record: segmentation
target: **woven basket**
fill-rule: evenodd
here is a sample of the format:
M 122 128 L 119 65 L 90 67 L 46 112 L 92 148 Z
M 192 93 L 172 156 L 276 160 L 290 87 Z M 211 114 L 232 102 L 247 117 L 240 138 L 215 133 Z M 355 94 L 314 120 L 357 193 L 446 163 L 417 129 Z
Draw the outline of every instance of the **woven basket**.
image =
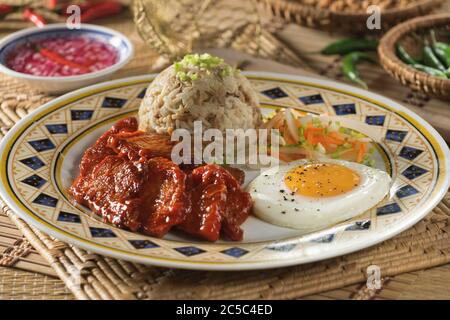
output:
M 323 9 L 316 6 L 305 4 L 305 0 L 257 0 L 266 10 L 269 14 L 282 19 L 286 21 L 324 30 L 355 33 L 373 33 L 379 30 L 369 30 L 366 25 L 367 20 L 369 16 L 365 11 L 354 12 L 336 11 L 329 9 Z M 388 9 L 381 12 L 381 32 L 385 31 L 399 23 L 412 18 L 428 14 L 442 5 L 445 0 L 419 0 L 403 8 Z
M 402 83 L 414 89 L 445 100 L 450 100 L 450 79 L 444 79 L 428 75 L 427 73 L 421 72 L 409 66 L 399 59 L 396 54 L 396 44 L 399 43 L 414 57 L 423 46 L 418 39 L 417 35 L 425 34 L 432 28 L 436 30 L 446 29 L 450 33 L 450 14 L 437 14 L 411 20 L 403 23 L 390 30 L 381 40 L 378 50 L 380 61 L 386 71 Z

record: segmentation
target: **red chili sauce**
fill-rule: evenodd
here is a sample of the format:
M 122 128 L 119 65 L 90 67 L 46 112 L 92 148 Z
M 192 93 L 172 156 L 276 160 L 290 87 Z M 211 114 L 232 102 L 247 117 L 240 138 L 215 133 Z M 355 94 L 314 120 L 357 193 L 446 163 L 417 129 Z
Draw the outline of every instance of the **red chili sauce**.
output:
M 62 76 L 71 76 L 84 74 L 104 69 L 114 64 L 118 61 L 119 55 L 116 49 L 108 43 L 86 36 L 55 36 L 37 41 L 25 43 L 17 46 L 14 51 L 9 54 L 6 59 L 6 64 L 9 68 L 18 72 L 39 76 L 55 77 Z

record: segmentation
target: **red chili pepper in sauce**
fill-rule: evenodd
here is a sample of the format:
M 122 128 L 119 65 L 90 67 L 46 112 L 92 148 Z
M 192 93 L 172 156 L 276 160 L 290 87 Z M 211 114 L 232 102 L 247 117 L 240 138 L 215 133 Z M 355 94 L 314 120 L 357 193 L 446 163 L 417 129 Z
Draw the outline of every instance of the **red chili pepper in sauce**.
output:
M 32 22 L 38 27 L 42 27 L 46 25 L 46 20 L 40 15 L 36 13 L 31 9 L 29 8 L 25 8 L 23 12 L 23 17 L 28 20 Z
M 58 53 L 46 48 L 36 46 L 38 47 L 36 47 L 41 55 L 59 64 L 68 66 L 73 68 L 77 68 L 86 72 L 90 71 L 88 67 L 69 60 L 65 58 L 59 54 Z
M 48 7 L 51 11 L 52 10 L 56 9 L 59 3 L 58 2 L 60 1 L 56 0 L 47 0 L 47 9 Z
M 109 17 L 117 14 L 121 12 L 123 8 L 122 4 L 114 1 L 104 1 L 106 2 L 101 2 L 87 7 L 80 17 L 80 22 L 89 22 L 101 18 Z
M 4 4 L 0 4 L 0 15 L 5 15 L 12 12 L 13 11 L 13 7 L 10 5 Z

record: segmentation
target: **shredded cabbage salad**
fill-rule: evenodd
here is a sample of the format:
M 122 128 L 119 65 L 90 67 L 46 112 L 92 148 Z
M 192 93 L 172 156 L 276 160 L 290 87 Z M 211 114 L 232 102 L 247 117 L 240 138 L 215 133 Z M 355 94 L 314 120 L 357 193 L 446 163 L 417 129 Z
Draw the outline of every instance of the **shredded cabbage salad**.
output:
M 278 129 L 280 134 L 280 140 L 279 159 L 288 162 L 304 158 L 313 159 L 318 159 L 326 157 L 336 159 L 340 159 L 364 164 L 372 167 L 376 164 L 373 155 L 375 150 L 371 145 L 372 140 L 365 135 L 354 130 L 341 126 L 340 121 L 324 121 L 318 116 L 311 115 L 289 108 L 288 109 L 280 110 L 265 123 L 264 127 L 268 129 Z

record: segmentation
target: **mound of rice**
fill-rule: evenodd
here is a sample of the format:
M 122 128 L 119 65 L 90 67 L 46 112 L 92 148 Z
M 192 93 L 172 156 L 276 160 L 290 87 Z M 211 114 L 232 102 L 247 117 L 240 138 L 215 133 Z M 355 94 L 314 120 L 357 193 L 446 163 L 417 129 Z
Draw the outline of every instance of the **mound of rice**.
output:
M 245 129 L 258 127 L 262 121 L 257 94 L 253 90 L 249 81 L 236 70 L 227 65 L 222 59 L 206 54 L 194 54 L 186 56 L 180 61 L 161 72 L 149 86 L 139 109 L 139 129 L 145 131 L 155 131 L 159 133 L 171 133 L 174 129 L 183 128 L 193 132 L 194 121 L 199 120 L 203 122 L 203 129 L 214 128 L 224 131 L 226 129 Z

